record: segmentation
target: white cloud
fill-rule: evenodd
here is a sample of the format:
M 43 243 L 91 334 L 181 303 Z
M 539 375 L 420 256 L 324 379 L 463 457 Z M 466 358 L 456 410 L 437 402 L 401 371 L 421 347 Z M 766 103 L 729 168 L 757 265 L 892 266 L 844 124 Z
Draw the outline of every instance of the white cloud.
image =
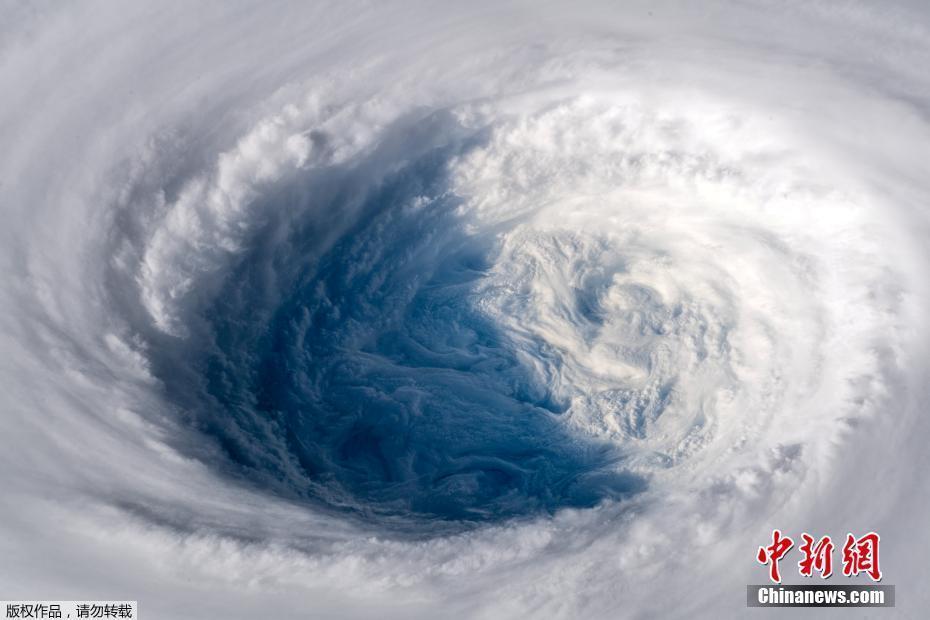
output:
M 471 4 L 467 7 L 219 4 L 192 11 L 186 3 L 120 7 L 92 3 L 16 12 L 0 28 L 0 144 L 0 268 L 6 276 L 0 292 L 0 557 L 4 597 L 139 599 L 145 617 L 302 617 L 307 613 L 339 617 L 609 617 L 738 616 L 743 586 L 763 579 L 752 557 L 772 528 L 833 534 L 872 529 L 881 532 L 886 582 L 898 585 L 900 612 L 926 608 L 927 462 L 930 271 L 928 184 L 927 16 L 920 7 L 895 9 L 710 4 L 704 6 Z M 270 217 L 295 230 L 306 214 L 267 196 L 291 190 L 307 206 L 340 174 L 372 186 L 433 147 L 474 139 L 446 163 L 461 237 L 498 251 L 466 301 L 506 336 L 529 373 L 569 410 L 560 420 L 572 437 L 617 445 L 625 467 L 649 480 L 645 491 L 628 499 L 428 538 L 404 538 L 233 480 L 209 465 L 217 450 L 190 429 L 182 401 L 165 397 L 156 347 L 203 339 L 203 314 Z M 356 195 L 329 219 L 323 246 L 360 222 Z M 419 193 L 406 201 L 418 217 L 431 206 Z M 409 267 L 430 274 L 432 254 Z M 376 266 L 379 247 L 364 255 Z

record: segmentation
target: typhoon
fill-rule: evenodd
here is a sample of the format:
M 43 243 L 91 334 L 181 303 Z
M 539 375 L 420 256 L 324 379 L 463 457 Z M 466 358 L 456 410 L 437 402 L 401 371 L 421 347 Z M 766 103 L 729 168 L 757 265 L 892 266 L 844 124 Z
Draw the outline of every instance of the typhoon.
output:
M 0 423 L 0 596 L 5 599 L 132 600 L 146 618 L 714 618 L 746 615 L 745 586 L 768 578 L 755 553 L 777 529 L 844 538 L 847 532 L 881 532 L 882 579 L 897 586 L 900 617 L 918 617 L 927 606 L 930 422 L 930 12 L 920 4 L 718 2 L 376 3 L 88 3 L 0 3 Z

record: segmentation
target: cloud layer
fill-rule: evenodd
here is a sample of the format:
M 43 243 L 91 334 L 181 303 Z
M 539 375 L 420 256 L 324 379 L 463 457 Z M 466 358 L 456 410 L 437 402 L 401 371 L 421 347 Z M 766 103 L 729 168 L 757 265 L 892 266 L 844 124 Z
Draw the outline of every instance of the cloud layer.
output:
M 773 528 L 828 534 L 880 531 L 886 583 L 898 585 L 898 613 L 925 608 L 927 481 L 930 218 L 925 164 L 930 158 L 927 15 L 907 8 L 740 5 L 472 4 L 468 7 L 220 4 L 118 7 L 86 2 L 76 7 L 15 8 L 0 32 L 2 238 L 0 512 L 5 598 L 139 599 L 145 617 L 434 617 L 439 612 L 466 618 L 729 616 L 740 612 L 744 585 L 764 578 L 753 554 Z

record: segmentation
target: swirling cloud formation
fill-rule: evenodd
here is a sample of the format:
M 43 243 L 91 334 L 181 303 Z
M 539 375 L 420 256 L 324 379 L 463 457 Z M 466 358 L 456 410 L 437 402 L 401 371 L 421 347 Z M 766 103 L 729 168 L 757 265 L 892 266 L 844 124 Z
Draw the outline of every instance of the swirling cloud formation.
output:
M 745 586 L 765 578 L 754 555 L 774 527 L 801 532 L 880 531 L 886 580 L 899 588 L 899 610 L 916 618 L 926 606 L 929 418 L 930 238 L 930 15 L 919 5 L 719 3 L 207 3 L 85 4 L 5 6 L 0 35 L 2 229 L 0 511 L 0 576 L 6 598 L 138 599 L 147 618 L 343 617 L 422 618 L 729 617 L 741 613 Z

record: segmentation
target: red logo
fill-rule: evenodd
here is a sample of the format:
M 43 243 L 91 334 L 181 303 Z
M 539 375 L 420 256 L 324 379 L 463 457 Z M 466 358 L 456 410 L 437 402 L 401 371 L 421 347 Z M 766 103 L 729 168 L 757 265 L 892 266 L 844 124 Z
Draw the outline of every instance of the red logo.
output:
M 858 539 L 850 532 L 843 547 L 843 575 L 849 577 L 864 573 L 876 582 L 883 579 L 879 564 L 879 550 L 880 536 L 874 532 L 869 532 Z M 800 575 L 810 577 L 817 571 L 824 580 L 833 574 L 833 553 L 835 546 L 830 536 L 824 536 L 818 539 L 805 532 L 801 534 L 802 544 L 798 547 L 803 557 L 798 563 Z M 761 564 L 769 566 L 769 577 L 772 582 L 781 583 L 779 563 L 794 546 L 794 541 L 776 528 L 772 533 L 772 541 L 770 545 L 758 548 L 756 559 Z

